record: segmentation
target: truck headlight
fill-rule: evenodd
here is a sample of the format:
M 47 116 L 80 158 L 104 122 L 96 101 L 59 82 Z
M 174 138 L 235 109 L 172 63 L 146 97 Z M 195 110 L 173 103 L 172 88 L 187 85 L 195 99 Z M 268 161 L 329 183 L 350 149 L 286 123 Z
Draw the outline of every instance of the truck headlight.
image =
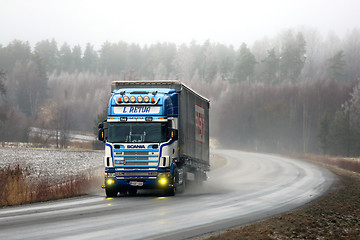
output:
M 107 182 L 108 185 L 110 185 L 116 182 L 115 181 L 114 179 L 108 179 Z
M 167 178 L 164 177 L 159 179 L 159 183 L 162 185 L 166 185 L 168 181 Z
M 169 184 L 169 179 L 171 175 L 170 172 L 161 172 L 163 173 L 158 173 L 158 181 L 160 185 L 165 186 L 168 184 Z

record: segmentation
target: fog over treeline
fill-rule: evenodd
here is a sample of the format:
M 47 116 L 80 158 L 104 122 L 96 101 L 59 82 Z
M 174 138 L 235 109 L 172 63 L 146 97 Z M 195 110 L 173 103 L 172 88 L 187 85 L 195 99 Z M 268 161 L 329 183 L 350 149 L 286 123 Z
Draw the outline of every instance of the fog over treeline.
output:
M 57 43 L 55 39 L 39 41 L 32 48 L 27 41 L 14 40 L 6 46 L 0 45 L 0 88 L 1 92 L 0 127 L 0 141 L 34 141 L 29 136 L 30 126 L 62 132 L 75 131 L 92 132 L 96 122 L 102 119 L 110 93 L 110 85 L 112 80 L 171 79 L 179 79 L 211 100 L 211 136 L 224 146 L 233 147 L 255 151 L 278 152 L 310 152 L 349 156 L 360 155 L 360 29 L 355 29 L 342 38 L 332 34 L 325 38 L 315 29 L 289 30 L 281 33 L 274 37 L 262 39 L 249 46 L 244 43 L 239 46 L 232 46 L 206 41 L 202 43 L 193 42 L 186 44 L 160 43 L 142 46 L 134 43 L 118 42 L 104 42 L 100 49 L 95 49 L 90 42 L 85 47 Z M 62 146 L 67 146 L 64 138 Z

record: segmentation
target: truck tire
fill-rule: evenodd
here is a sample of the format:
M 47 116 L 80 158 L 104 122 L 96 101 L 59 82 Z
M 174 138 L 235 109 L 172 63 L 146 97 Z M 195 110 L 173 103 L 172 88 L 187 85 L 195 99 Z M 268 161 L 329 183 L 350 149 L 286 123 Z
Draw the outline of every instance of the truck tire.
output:
M 137 191 L 137 189 L 131 189 L 127 192 L 129 192 L 129 195 L 133 196 L 136 195 Z
M 172 183 L 173 186 L 169 188 L 165 189 L 165 196 L 175 196 L 176 190 L 176 179 L 175 174 L 176 170 L 175 168 L 172 181 L 173 185 Z
M 179 193 L 184 193 L 186 184 L 184 180 L 182 183 L 182 184 L 177 186 L 176 188 L 176 192 Z
M 176 193 L 175 187 L 172 187 L 165 190 L 165 196 L 175 196 L 175 191 Z
M 186 184 L 186 175 L 185 171 L 183 171 L 182 182 L 182 184 L 179 184 L 177 185 L 176 190 L 177 193 L 181 193 L 185 192 Z M 177 183 L 179 182 L 179 178 L 177 181 Z
M 196 185 L 201 186 L 202 186 L 204 180 L 203 179 L 203 175 L 201 171 L 196 171 L 195 176 L 195 181 Z
M 115 190 L 110 188 L 106 188 L 105 190 L 107 198 L 108 197 L 116 197 L 118 192 Z
M 125 196 L 127 195 L 127 190 L 120 190 L 120 195 Z

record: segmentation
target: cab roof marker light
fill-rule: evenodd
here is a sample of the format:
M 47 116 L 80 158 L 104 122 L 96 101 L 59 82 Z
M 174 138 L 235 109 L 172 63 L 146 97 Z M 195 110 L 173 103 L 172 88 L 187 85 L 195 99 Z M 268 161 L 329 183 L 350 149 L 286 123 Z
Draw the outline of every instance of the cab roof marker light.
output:
M 151 99 L 151 103 L 155 103 L 155 98 L 153 96 Z
M 130 98 L 130 102 L 133 103 L 135 103 L 136 99 L 135 96 L 131 96 Z
M 142 103 L 143 99 L 143 97 L 142 96 L 138 96 L 137 98 L 137 102 L 140 103 Z
M 149 103 L 150 99 L 149 96 L 144 96 L 144 101 L 145 103 Z
M 113 100 L 114 100 L 116 105 L 119 105 L 119 99 L 122 99 L 119 97 L 120 98 L 114 97 Z M 120 101 L 120 103 L 121 103 L 121 102 Z
M 124 96 L 123 99 L 125 103 L 129 103 L 129 97 L 128 96 Z

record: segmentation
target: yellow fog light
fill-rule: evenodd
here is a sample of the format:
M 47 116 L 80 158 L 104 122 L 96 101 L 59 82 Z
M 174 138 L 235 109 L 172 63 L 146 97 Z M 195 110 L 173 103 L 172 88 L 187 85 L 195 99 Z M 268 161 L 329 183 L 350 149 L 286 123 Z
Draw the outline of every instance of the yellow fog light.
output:
M 167 179 L 165 178 L 161 178 L 160 180 L 159 178 L 159 183 L 162 185 L 166 185 L 167 183 Z
M 110 185 L 114 183 L 115 181 L 112 179 L 108 179 L 107 182 L 108 185 Z

